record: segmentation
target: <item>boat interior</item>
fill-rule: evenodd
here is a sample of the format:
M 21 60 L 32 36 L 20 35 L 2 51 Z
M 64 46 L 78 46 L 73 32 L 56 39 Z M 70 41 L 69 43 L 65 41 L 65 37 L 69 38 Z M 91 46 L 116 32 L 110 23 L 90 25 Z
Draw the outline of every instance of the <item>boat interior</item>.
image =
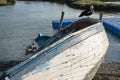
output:
M 64 28 L 59 31 L 50 38 L 47 40 L 42 44 L 41 43 L 41 47 L 40 45 L 38 50 L 39 51 L 50 45 L 55 42 L 62 38 L 71 33 L 73 33 L 80 30 L 90 26 L 99 22 L 101 21 L 91 18 L 84 18 L 79 20 L 78 20 Z

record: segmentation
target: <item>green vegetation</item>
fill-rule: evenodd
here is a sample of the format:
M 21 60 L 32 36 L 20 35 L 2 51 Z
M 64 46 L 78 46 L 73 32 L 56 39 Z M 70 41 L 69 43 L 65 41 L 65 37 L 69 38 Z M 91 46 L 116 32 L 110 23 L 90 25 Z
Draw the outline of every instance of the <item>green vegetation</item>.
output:
M 112 2 L 119 1 L 120 1 L 120 0 L 41 0 L 43 1 L 47 1 L 60 3 L 64 4 L 63 3 L 69 4 L 67 5 L 73 8 L 80 9 L 84 9 L 88 8 L 90 4 L 93 4 L 95 8 L 96 11 L 113 11 L 120 12 L 120 5 L 116 4 L 106 4 L 103 2 L 109 2 L 114 1 Z
M 0 5 L 7 5 L 7 0 L 0 0 Z
M 113 2 L 117 1 L 120 1 L 120 0 L 98 0 L 101 1 L 108 2 L 115 1 Z
M 105 4 L 104 1 L 110 1 L 108 2 L 113 1 L 120 1 L 120 0 L 75 0 L 68 4 L 69 6 L 74 8 L 83 9 L 87 8 L 90 4 L 93 4 L 95 6 L 95 10 L 100 11 L 115 11 L 119 12 L 120 10 L 120 5 L 118 4 Z
M 78 0 L 74 1 L 74 4 L 96 4 L 103 5 L 103 2 L 101 1 L 89 0 Z
M 0 5 L 12 5 L 16 3 L 16 1 L 14 0 L 0 0 Z

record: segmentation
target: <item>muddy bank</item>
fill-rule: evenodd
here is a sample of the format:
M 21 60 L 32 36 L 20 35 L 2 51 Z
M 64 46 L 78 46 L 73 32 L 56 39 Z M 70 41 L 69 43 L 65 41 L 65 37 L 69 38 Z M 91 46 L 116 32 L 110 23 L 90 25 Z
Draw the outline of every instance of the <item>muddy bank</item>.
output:
M 2 72 L 11 68 L 21 62 L 22 61 L 7 61 L 5 62 L 0 62 L 0 72 Z
M 101 65 L 98 71 L 93 79 L 94 80 L 120 80 L 120 63 L 114 63 L 116 62 L 112 63 L 107 63 L 101 64 Z

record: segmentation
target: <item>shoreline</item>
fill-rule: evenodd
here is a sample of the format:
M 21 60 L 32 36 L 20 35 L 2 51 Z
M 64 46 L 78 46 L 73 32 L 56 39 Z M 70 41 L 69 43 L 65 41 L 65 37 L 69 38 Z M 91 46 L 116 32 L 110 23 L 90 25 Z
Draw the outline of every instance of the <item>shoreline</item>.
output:
M 3 72 L 13 67 L 21 62 L 23 61 L 21 61 L 17 60 L 19 61 L 13 60 L 15 61 L 0 61 L 0 72 Z
M 1 0 L 0 2 L 0 6 L 5 6 L 9 5 L 13 5 L 17 2 L 14 0 Z
M 120 5 L 116 4 L 99 4 L 101 5 L 97 4 L 93 4 L 95 8 L 95 11 L 99 11 L 110 12 L 120 12 Z M 84 4 L 80 3 L 82 4 L 70 3 L 66 5 L 68 5 L 68 6 L 74 9 L 84 9 L 88 8 L 89 4 Z
M 120 12 L 120 4 L 109 4 L 105 3 L 104 4 L 105 0 L 97 1 L 93 1 L 95 0 L 91 1 L 91 3 L 86 2 L 88 1 L 84 2 L 80 2 L 79 0 L 34 0 L 37 1 L 49 2 L 54 3 L 52 2 L 60 4 L 65 4 L 71 8 L 76 9 L 84 9 L 88 8 L 90 4 L 93 4 L 95 8 L 95 11 L 99 11 L 110 12 Z M 21 1 L 35 1 L 33 0 L 18 0 Z M 111 0 L 111 2 L 113 1 L 116 2 L 114 0 Z M 115 0 L 118 1 L 120 2 L 120 0 Z
M 113 63 L 102 63 L 96 74 L 93 79 L 94 80 L 120 80 L 120 63 L 116 62 L 111 62 Z
M 79 2 L 79 0 L 75 1 L 77 0 L 17 0 L 20 1 L 40 1 L 47 2 L 45 1 L 49 2 L 54 3 L 52 2 L 60 4 L 65 4 L 69 6 L 70 8 L 77 9 L 84 9 L 88 8 L 90 4 L 93 4 L 95 8 L 95 11 L 99 11 L 110 12 L 120 12 L 120 4 L 107 4 L 106 2 L 106 5 L 103 1 L 105 0 L 98 1 L 94 1 L 90 3 L 87 3 Z M 13 5 L 17 2 L 14 0 L 10 1 L 6 2 L 8 3 L 4 3 L 0 2 L 0 6 Z M 119 1 L 120 2 L 119 0 L 116 1 Z M 112 3 L 112 0 L 111 1 Z
M 8 4 L 8 1 L 6 0 L 0 0 L 0 6 L 4 6 Z

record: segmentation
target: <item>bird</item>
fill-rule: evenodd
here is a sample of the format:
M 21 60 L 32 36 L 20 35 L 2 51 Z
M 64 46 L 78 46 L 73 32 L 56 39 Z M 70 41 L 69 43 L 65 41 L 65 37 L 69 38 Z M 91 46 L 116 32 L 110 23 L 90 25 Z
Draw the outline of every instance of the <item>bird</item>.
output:
M 94 6 L 92 5 L 90 5 L 89 9 L 84 10 L 79 16 L 80 17 L 84 16 L 88 16 L 89 19 L 89 16 L 93 14 L 94 10 Z

